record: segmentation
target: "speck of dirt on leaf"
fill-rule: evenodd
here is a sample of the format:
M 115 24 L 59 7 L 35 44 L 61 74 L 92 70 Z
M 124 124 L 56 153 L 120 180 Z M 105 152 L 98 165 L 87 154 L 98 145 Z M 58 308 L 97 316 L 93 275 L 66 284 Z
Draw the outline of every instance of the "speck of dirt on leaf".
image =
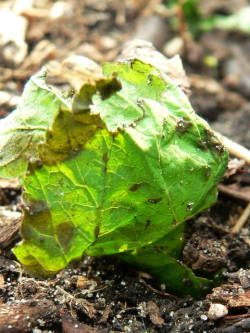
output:
M 44 242 L 45 240 L 45 236 L 41 236 L 39 240 L 40 242 Z
M 108 159 L 108 157 L 107 153 L 104 153 L 102 156 L 103 161 L 106 163 Z
M 192 207 L 194 204 L 194 202 L 189 202 L 187 206 L 186 211 L 192 211 L 193 208 Z
M 43 164 L 42 161 L 38 161 L 37 163 L 37 167 L 40 168 L 42 168 Z
M 174 228 L 177 224 L 177 221 L 175 219 L 172 223 L 172 227 Z
M 163 200 L 161 199 L 163 198 L 156 198 L 154 199 L 148 199 L 148 202 L 155 204 Z

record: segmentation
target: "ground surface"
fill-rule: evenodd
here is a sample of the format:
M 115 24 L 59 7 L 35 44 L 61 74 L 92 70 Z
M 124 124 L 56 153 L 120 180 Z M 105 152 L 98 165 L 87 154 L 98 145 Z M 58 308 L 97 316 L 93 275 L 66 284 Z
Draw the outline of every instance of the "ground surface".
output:
M 24 273 L 11 252 L 12 245 L 20 239 L 19 230 L 21 213 L 20 196 L 21 192 L 16 182 L 1 180 L 0 201 L 1 205 L 0 242 L 0 322 L 1 332 L 62 332 L 66 333 L 101 332 L 170 332 L 174 333 L 195 332 L 250 332 L 249 301 L 249 282 L 250 246 L 249 219 L 238 235 L 232 236 L 230 231 L 250 199 L 250 175 L 248 166 L 243 170 L 241 163 L 230 171 L 236 174 L 234 185 L 223 184 L 216 204 L 208 211 L 187 223 L 187 239 L 182 259 L 201 275 L 208 276 L 216 267 L 225 273 L 223 285 L 211 295 L 197 300 L 190 297 L 180 299 L 166 293 L 151 279 L 111 258 L 89 258 L 64 270 L 54 278 L 47 281 L 34 280 Z M 33 1 L 32 7 L 28 1 L 10 1 L 0 1 L 0 11 L 5 6 L 25 20 L 20 23 L 17 17 L 4 12 L 7 21 L 0 20 L 0 35 L 7 38 L 0 38 L 0 116 L 4 117 L 16 107 L 26 80 L 44 64 L 52 73 L 49 82 L 64 90 L 70 88 L 68 81 L 73 85 L 70 68 L 62 68 L 59 62 L 75 54 L 87 56 L 99 63 L 115 60 L 126 41 L 135 37 L 149 40 L 161 51 L 165 51 L 167 56 L 172 56 L 176 52 L 181 54 L 190 83 L 191 102 L 196 112 L 208 120 L 214 129 L 250 149 L 250 58 L 250 37 L 240 32 L 229 32 L 218 30 L 201 34 L 198 41 L 186 40 L 185 48 L 180 46 L 180 40 L 169 46 L 176 34 L 171 27 L 165 13 L 160 6 L 161 1 L 120 0 L 106 1 Z M 227 14 L 249 5 L 249 1 L 211 1 L 205 6 L 206 1 L 201 1 L 203 11 Z M 220 303 L 229 314 L 218 320 L 208 319 L 208 311 L 211 303 Z M 15 24 L 21 24 L 14 30 L 16 39 L 11 40 L 6 37 Z M 4 29 L 9 22 L 8 30 Z M 215 319 L 219 316 L 217 310 Z

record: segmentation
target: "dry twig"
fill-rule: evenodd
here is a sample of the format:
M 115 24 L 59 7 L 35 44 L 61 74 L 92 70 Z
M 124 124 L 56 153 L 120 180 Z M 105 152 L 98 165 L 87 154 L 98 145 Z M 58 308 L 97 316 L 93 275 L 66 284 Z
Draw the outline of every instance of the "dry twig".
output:
M 218 187 L 218 189 L 220 192 L 225 194 L 236 199 L 242 200 L 248 202 L 250 201 L 250 193 L 241 192 L 237 190 L 235 190 L 228 186 L 221 184 L 219 184 Z
M 215 132 L 215 134 L 221 142 L 228 150 L 230 154 L 240 159 L 244 159 L 249 165 L 250 163 L 250 151 L 246 148 L 239 144 L 231 140 L 224 136 L 219 133 Z M 243 227 L 250 215 L 250 201 L 247 206 L 243 212 L 240 217 L 236 222 L 234 226 L 231 231 L 232 234 L 237 233 L 239 233 L 242 227 Z M 226 187 L 221 184 L 218 187 L 220 191 L 223 191 L 238 198 L 249 201 L 249 199 L 246 194 L 244 196 L 242 193 L 238 192 L 228 189 L 225 191 Z
M 243 227 L 250 215 L 250 201 L 249 203 L 243 212 L 240 217 L 236 222 L 234 226 L 231 231 L 232 235 L 234 233 L 239 233 L 242 227 Z

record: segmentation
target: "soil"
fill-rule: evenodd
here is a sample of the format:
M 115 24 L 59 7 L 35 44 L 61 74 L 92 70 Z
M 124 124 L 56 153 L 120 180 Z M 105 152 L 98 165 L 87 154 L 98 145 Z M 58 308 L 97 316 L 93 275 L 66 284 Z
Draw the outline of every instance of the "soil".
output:
M 243 162 L 234 159 L 221 185 L 217 203 L 209 210 L 187 222 L 185 246 L 183 250 L 183 259 L 199 276 L 208 276 L 217 269 L 223 276 L 223 282 L 205 297 L 195 299 L 189 296 L 178 298 L 163 291 L 165 286 L 160 286 L 144 272 L 138 272 L 111 257 L 85 258 L 80 263 L 74 263 L 49 280 L 34 279 L 27 275 L 10 250 L 21 238 L 19 231 L 21 220 L 21 191 L 16 180 L 0 180 L 0 329 L 1 333 L 45 332 L 58 333 L 117 332 L 144 333 L 166 332 L 175 333 L 250 332 L 250 270 L 250 245 L 249 218 L 239 233 L 232 235 L 231 230 L 250 200 L 250 168 Z M 250 149 L 250 45 L 249 36 L 239 31 L 214 30 L 202 33 L 194 39 L 187 33 L 185 24 L 178 32 L 173 29 L 162 1 L 119 0 L 103 1 L 94 0 L 57 2 L 52 0 L 34 1 L 32 5 L 22 1 L 0 1 L 0 11 L 4 6 L 15 15 L 13 25 L 21 17 L 25 19 L 23 34 L 16 30 L 24 38 L 5 42 L 0 37 L 0 117 L 7 116 L 19 102 L 23 87 L 28 78 L 44 65 L 51 70 L 50 83 L 63 90 L 70 88 L 75 83 L 66 74 L 60 62 L 69 56 L 83 55 L 99 63 L 115 60 L 124 47 L 125 42 L 135 38 L 145 39 L 152 42 L 159 51 L 170 57 L 179 52 L 190 83 L 190 101 L 196 112 L 207 120 L 213 129 Z M 216 13 L 229 14 L 249 5 L 249 1 L 210 1 L 208 6 L 206 1 L 200 1 L 201 10 L 206 14 Z M 5 34 L 3 26 L 0 21 L 0 36 Z M 210 304 L 219 304 L 219 308 L 212 309 Z M 185 43 L 179 43 L 184 38 Z

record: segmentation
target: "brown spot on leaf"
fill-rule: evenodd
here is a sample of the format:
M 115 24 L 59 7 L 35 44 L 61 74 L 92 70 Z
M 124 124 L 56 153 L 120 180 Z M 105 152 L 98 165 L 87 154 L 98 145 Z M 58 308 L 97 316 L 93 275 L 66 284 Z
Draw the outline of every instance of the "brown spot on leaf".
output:
M 152 199 L 148 199 L 148 202 L 151 203 L 155 204 L 163 200 L 161 199 L 163 198 L 154 198 Z
M 188 132 L 189 130 L 192 125 L 191 121 L 188 119 L 180 118 L 177 123 L 176 131 L 178 136 L 180 137 Z
M 51 219 L 51 213 L 49 209 L 48 205 L 45 201 L 32 199 L 29 203 L 28 207 L 29 208 L 24 210 L 24 216 L 23 223 L 21 227 L 21 231 L 22 237 L 26 240 L 28 240 L 32 238 L 37 237 L 37 232 L 44 235 L 51 235 L 53 232 L 52 224 L 50 223 Z M 44 222 L 46 221 L 47 223 Z
M 103 161 L 106 163 L 108 159 L 108 157 L 107 153 L 104 153 L 102 156 Z
M 122 88 L 121 85 L 120 81 L 117 78 L 113 77 L 109 79 L 106 79 L 108 78 L 98 80 L 96 83 L 97 88 L 101 96 L 102 100 L 104 100 L 108 98 L 114 94 Z
M 65 251 L 67 251 L 70 246 L 70 243 L 72 239 L 73 229 L 72 225 L 71 224 L 67 222 L 64 222 L 57 226 L 56 234 L 57 233 L 58 240 Z
M 45 236 L 41 236 L 39 239 L 40 242 L 44 242 L 45 240 Z
M 143 184 L 141 183 L 137 184 L 135 184 L 130 187 L 129 190 L 130 191 L 134 192 L 135 191 Z
M 98 224 L 95 228 L 94 232 L 95 238 L 97 238 L 99 234 L 100 230 L 99 226 Z

